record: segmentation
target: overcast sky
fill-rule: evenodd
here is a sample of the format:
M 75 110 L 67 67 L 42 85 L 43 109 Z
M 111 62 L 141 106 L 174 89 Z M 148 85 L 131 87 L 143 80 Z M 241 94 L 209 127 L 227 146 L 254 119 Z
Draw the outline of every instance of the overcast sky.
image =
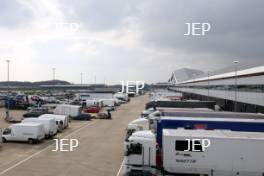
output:
M 148 82 L 167 81 L 172 71 L 183 67 L 199 69 L 205 71 L 221 69 L 232 65 L 234 60 L 239 60 L 241 65 L 255 64 L 254 65 L 264 64 L 264 0 L 258 0 L 150 0 L 36 0 L 0 0 L 0 81 L 6 80 L 6 58 L 11 59 L 10 79 L 22 81 L 52 80 L 52 68 L 56 67 L 56 79 L 65 80 L 76 83 L 80 83 L 80 74 L 83 73 L 83 83 L 93 83 L 96 74 L 97 82 L 113 83 L 122 80 L 142 80 Z M 186 23 L 211 23 L 211 30 L 204 36 L 186 36 L 187 28 Z

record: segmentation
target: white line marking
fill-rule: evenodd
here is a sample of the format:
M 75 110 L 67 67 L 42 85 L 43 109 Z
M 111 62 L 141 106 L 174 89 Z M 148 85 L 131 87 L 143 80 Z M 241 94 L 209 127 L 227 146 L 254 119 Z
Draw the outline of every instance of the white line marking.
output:
M 123 160 L 120 167 L 116 176 L 119 176 L 122 170 L 125 160 L 123 158 Z
M 55 144 L 53 143 L 49 145 L 40 151 L 35 153 L 24 159 L 12 166 L 8 168 L 1 172 L 0 171 L 0 175 L 2 175 L 16 167 L 27 161 L 43 152 Z M 75 131 L 74 131 L 66 136 L 62 138 L 67 138 L 78 132 L 84 128 L 93 124 L 97 122 L 98 121 L 95 121 L 91 123 L 86 124 L 88 125 L 83 126 Z

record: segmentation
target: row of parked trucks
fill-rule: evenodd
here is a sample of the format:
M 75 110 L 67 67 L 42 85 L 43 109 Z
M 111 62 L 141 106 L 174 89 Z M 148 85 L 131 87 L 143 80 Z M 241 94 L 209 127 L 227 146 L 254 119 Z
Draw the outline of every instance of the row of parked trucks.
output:
M 177 101 L 172 103 L 172 108 L 162 107 L 158 107 L 156 101 L 153 107 L 150 107 L 142 113 L 141 117 L 131 122 L 127 128 L 127 136 L 124 143 L 125 151 L 124 163 L 125 167 L 125 175 L 158 175 L 203 176 L 264 176 L 264 154 L 263 150 L 264 144 L 264 115 L 260 114 L 224 112 L 215 112 L 208 103 L 188 101 L 188 102 Z M 166 103 L 162 103 L 169 107 L 169 102 Z M 201 104 L 205 104 L 202 108 Z M 205 146 L 204 140 L 207 142 Z

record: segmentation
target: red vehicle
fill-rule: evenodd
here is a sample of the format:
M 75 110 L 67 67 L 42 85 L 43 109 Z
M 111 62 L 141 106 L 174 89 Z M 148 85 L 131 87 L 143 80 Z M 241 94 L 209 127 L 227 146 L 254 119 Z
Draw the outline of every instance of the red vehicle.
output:
M 85 108 L 83 111 L 86 113 L 99 113 L 100 109 L 99 107 L 87 107 L 89 108 Z

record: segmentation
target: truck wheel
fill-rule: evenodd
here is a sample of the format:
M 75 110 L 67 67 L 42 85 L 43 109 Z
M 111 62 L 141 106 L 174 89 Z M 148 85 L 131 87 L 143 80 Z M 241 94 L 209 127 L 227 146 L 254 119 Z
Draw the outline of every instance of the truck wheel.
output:
M 35 143 L 34 142 L 34 140 L 32 139 L 28 139 L 28 143 L 31 144 Z
M 7 142 L 7 141 L 3 136 L 2 141 L 3 143 Z

